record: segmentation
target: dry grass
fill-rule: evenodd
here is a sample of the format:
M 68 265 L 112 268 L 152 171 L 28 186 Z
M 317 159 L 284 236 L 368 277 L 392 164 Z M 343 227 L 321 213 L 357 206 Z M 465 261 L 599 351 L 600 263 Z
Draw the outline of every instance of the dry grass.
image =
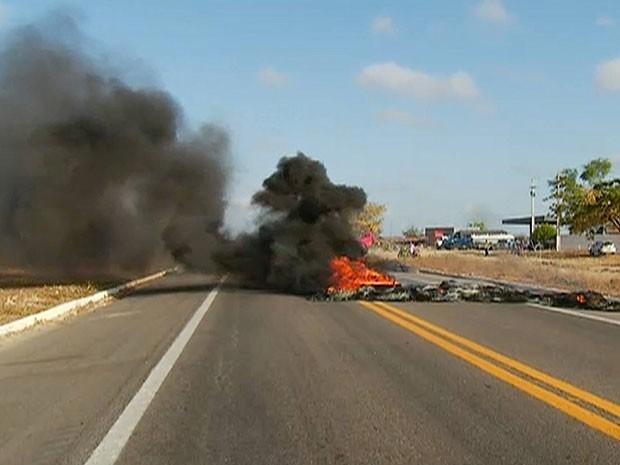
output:
M 37 312 L 64 302 L 86 296 L 115 284 L 115 282 L 108 280 L 97 282 L 54 282 L 47 279 L 40 279 L 23 275 L 14 271 L 0 273 L 0 324 L 5 323 Z
M 600 257 L 590 257 L 581 255 L 548 253 L 522 256 L 518 256 L 507 253 L 497 253 L 487 257 L 483 253 L 476 251 L 446 251 L 424 250 L 421 255 L 410 261 L 413 266 L 451 273 L 483 277 L 568 290 L 579 290 L 588 289 L 611 295 L 620 297 L 620 255 Z
M 26 316 L 67 301 L 82 297 L 96 292 L 97 288 L 93 285 L 89 284 L 79 284 L 77 285 L 56 285 L 23 287 L 11 288 L 0 288 L 0 324 Z

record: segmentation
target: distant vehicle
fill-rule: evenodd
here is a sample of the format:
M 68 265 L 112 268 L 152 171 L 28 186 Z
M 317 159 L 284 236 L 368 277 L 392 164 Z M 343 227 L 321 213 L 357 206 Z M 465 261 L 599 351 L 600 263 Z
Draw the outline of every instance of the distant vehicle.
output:
M 439 249 L 443 248 L 443 244 L 449 239 L 449 237 L 445 235 L 441 235 L 443 236 L 436 238 L 435 243 L 436 248 Z
M 473 243 L 471 235 L 466 231 L 457 231 L 447 240 L 446 249 L 468 249 L 473 247 Z
M 442 248 L 451 249 L 487 249 L 510 248 L 515 240 L 514 236 L 504 231 L 498 230 L 481 231 L 479 230 L 462 230 L 456 232 L 447 239 L 442 242 Z
M 475 231 L 471 233 L 473 247 L 478 249 L 509 248 L 514 243 L 515 239 L 514 235 L 513 235 L 501 230 L 491 230 L 489 231 Z
M 616 247 L 614 243 L 610 241 L 595 241 L 590 247 L 589 252 L 591 256 L 611 255 L 616 253 Z

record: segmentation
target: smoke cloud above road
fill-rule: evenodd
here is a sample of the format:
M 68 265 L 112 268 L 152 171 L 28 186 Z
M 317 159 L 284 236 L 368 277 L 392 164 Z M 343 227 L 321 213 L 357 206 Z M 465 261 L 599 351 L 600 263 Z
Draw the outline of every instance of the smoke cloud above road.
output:
M 366 202 L 366 194 L 361 188 L 335 184 L 329 179 L 325 167 L 318 161 L 299 153 L 295 156 L 282 158 L 273 174 L 263 181 L 262 189 L 253 196 L 252 203 L 262 210 L 257 230 L 251 233 L 242 234 L 229 242 L 217 253 L 217 260 L 225 270 L 240 276 L 246 284 L 302 293 L 308 293 L 326 289 L 331 274 L 330 261 L 335 256 L 361 257 L 363 250 L 352 227 L 352 217 L 363 208 Z
M 117 275 L 146 270 L 176 261 L 208 270 L 215 239 L 222 224 L 225 206 L 224 195 L 228 177 L 227 158 L 231 141 L 225 130 L 208 124 L 193 133 L 183 127 L 181 109 L 167 92 L 154 88 L 136 88 L 125 83 L 92 53 L 75 20 L 65 15 L 54 15 L 41 22 L 23 27 L 11 33 L 0 53 L 0 265 L 40 273 L 54 273 L 62 275 Z

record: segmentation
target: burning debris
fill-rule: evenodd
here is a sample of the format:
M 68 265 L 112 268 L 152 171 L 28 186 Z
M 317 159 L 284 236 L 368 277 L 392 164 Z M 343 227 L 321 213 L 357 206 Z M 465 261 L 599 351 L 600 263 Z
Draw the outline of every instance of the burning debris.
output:
M 296 156 L 281 158 L 275 172 L 263 182 L 263 188 L 253 196 L 253 204 L 264 210 L 257 230 L 228 241 L 215 256 L 224 270 L 229 271 L 241 278 L 244 284 L 306 294 L 319 291 L 329 286 L 332 273 L 330 263 L 334 257 L 346 257 L 354 260 L 363 256 L 364 250 L 352 228 L 351 216 L 363 208 L 366 202 L 366 195 L 361 188 L 335 184 L 331 182 L 323 165 L 300 152 Z
M 611 300 L 598 293 L 591 291 L 566 293 L 556 292 L 540 292 L 507 286 L 457 282 L 452 280 L 444 281 L 437 285 L 422 285 L 402 286 L 392 278 L 375 271 L 358 261 L 355 267 L 349 267 L 344 274 L 340 271 L 343 267 L 339 259 L 333 261 L 334 269 L 334 282 L 325 291 L 312 296 L 312 300 L 331 301 L 345 301 L 352 300 L 418 302 L 454 302 L 459 301 L 497 303 L 540 303 L 548 306 L 614 312 L 620 312 L 620 301 Z M 374 280 L 377 275 L 381 277 L 381 281 Z M 356 275 L 351 277 L 351 271 L 356 271 Z
M 341 256 L 332 258 L 330 265 L 332 272 L 330 279 L 330 286 L 327 292 L 348 291 L 353 291 L 362 287 L 372 287 L 377 288 L 394 287 L 397 283 L 395 279 L 388 275 L 382 273 L 369 267 L 360 259 L 354 260 L 344 256 Z
M 557 307 L 607 311 L 620 311 L 620 301 L 609 300 L 602 295 L 592 291 L 568 293 L 554 292 L 541 292 L 508 286 L 458 282 L 453 280 L 446 280 L 437 285 L 419 285 L 403 286 L 392 277 L 370 267 L 362 260 L 351 260 L 345 257 L 334 257 L 331 262 L 332 273 L 329 286 L 324 291 L 314 294 L 310 299 L 320 301 L 347 301 L 352 300 L 418 302 L 449 302 L 464 301 L 471 302 L 522 303 L 531 302 Z
M 12 266 L 39 275 L 71 276 L 120 275 L 168 265 L 174 260 L 193 266 L 207 267 L 223 216 L 229 142 L 228 134 L 218 127 L 206 126 L 194 133 L 183 130 L 181 110 L 169 94 L 157 89 L 131 87 L 87 50 L 88 41 L 81 34 L 73 18 L 59 14 L 12 32 L 0 51 L 0 256 L 4 266 Z

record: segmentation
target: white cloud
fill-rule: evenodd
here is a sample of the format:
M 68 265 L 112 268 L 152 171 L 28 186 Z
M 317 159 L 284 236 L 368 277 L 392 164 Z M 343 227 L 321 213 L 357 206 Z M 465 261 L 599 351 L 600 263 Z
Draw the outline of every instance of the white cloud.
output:
M 512 20 L 512 16 L 506 9 L 502 1 L 503 0 L 481 0 L 474 10 L 475 16 L 484 21 L 498 25 L 506 24 Z
M 599 64 L 596 69 L 596 83 L 599 89 L 607 91 L 620 91 L 620 57 L 618 57 Z
M 600 27 L 611 27 L 615 25 L 615 21 L 612 17 L 604 15 L 605 16 L 601 16 L 596 19 L 596 25 Z
M 472 101 L 480 98 L 480 92 L 471 76 L 465 72 L 459 71 L 446 77 L 433 76 L 424 72 L 401 66 L 393 62 L 388 62 L 366 66 L 357 77 L 358 83 L 364 87 L 381 89 L 422 100 L 450 99 L 464 101 Z
M 261 83 L 266 86 L 273 87 L 280 87 L 286 84 L 289 79 L 288 75 L 282 72 L 278 71 L 272 67 L 262 67 L 258 72 L 258 78 Z
M 392 18 L 388 16 L 378 16 L 373 19 L 371 25 L 371 29 L 373 33 L 381 35 L 393 35 L 397 30 L 395 26 Z

